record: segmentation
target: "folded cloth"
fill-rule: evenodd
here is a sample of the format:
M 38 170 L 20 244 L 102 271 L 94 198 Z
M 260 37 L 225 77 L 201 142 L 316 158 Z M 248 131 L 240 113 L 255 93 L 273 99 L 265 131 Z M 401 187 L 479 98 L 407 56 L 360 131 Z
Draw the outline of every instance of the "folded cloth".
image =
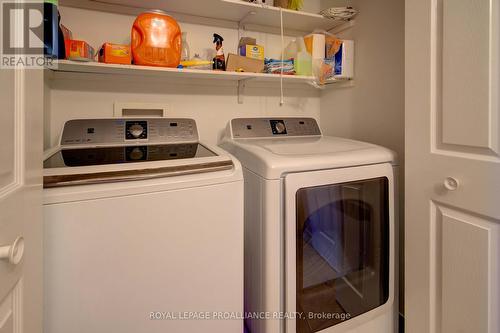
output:
M 283 68 L 283 74 L 290 75 L 291 75 L 295 74 L 294 65 L 294 63 L 292 59 L 286 60 L 280 61 L 282 60 L 272 59 L 265 59 L 265 70 L 264 70 L 266 73 L 279 74 L 281 73 L 281 68 Z
M 325 9 L 320 12 L 320 15 L 322 15 L 327 18 L 329 18 L 335 20 L 342 20 L 346 21 L 349 20 L 359 13 L 358 12 L 358 11 L 352 7 L 334 7 L 326 9 Z

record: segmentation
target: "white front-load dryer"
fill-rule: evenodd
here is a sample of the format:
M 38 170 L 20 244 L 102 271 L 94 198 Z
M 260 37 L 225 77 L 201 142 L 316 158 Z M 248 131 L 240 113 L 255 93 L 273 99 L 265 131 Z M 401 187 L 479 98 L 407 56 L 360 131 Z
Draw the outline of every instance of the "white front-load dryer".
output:
M 339 138 L 323 136 L 316 121 L 310 118 L 252 118 L 248 119 L 233 119 L 229 125 L 221 146 L 239 159 L 243 166 L 245 182 L 245 312 L 248 326 L 251 333 L 342 333 L 397 333 L 396 263 L 395 156 L 390 150 L 371 144 Z

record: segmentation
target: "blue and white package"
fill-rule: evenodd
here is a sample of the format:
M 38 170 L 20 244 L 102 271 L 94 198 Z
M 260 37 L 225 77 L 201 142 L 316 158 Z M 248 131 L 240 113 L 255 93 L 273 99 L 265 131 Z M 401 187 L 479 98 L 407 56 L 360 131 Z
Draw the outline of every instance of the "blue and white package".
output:
M 334 77 L 337 79 L 352 79 L 354 76 L 354 41 L 350 40 L 343 40 L 339 50 L 335 55 L 335 62 L 333 72 L 334 70 Z

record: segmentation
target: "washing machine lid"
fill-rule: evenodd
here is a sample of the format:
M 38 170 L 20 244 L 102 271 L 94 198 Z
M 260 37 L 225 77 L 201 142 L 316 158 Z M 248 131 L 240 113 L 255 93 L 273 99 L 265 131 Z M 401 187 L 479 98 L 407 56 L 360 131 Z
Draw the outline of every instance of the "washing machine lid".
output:
M 359 142 L 338 138 L 328 137 L 314 137 L 312 138 L 290 138 L 283 140 L 278 139 L 272 140 L 261 140 L 252 142 L 251 144 L 260 146 L 271 153 L 276 155 L 291 156 L 297 156 L 302 157 L 311 155 L 325 155 L 338 154 L 371 148 L 374 148 L 370 145 Z
M 235 164 L 232 157 L 215 147 L 209 147 L 198 142 L 198 135 L 195 122 L 190 119 L 86 119 L 69 121 L 65 125 L 59 148 L 46 152 L 44 163 L 44 188 L 54 187 L 161 178 L 227 170 L 233 170 Z
M 395 154 L 390 150 L 373 144 L 335 137 L 323 136 L 319 131 L 315 120 L 308 118 L 287 118 L 280 120 L 265 118 L 259 118 L 257 122 L 253 122 L 246 119 L 244 123 L 250 123 L 247 128 L 239 126 L 243 123 L 236 122 L 231 125 L 229 130 L 231 134 L 225 138 L 222 147 L 230 152 L 241 162 L 244 167 L 261 176 L 268 179 L 277 179 L 288 173 L 350 167 L 386 163 L 395 163 Z M 275 127 L 278 121 L 286 125 L 286 135 L 280 134 L 276 135 Z M 301 122 L 309 125 L 310 130 L 296 131 Z M 270 127 L 268 132 L 264 131 L 263 125 L 268 123 Z M 254 133 L 246 134 L 257 129 L 259 136 Z M 287 128 L 293 128 L 292 136 Z
M 86 167 L 44 169 L 44 188 L 67 186 L 83 185 L 152 179 L 190 175 L 204 173 L 223 171 L 234 171 L 235 165 L 231 158 L 223 156 L 216 156 L 209 158 L 192 159 L 188 162 L 181 160 L 173 160 L 153 162 L 123 164 L 101 165 Z
M 73 167 L 85 167 L 103 165 L 113 165 L 159 161 L 182 160 L 217 156 L 218 155 L 200 143 L 185 143 L 183 144 L 157 145 L 139 145 L 121 146 L 99 147 L 68 149 L 60 149 L 50 156 L 44 162 L 44 168 L 47 169 Z

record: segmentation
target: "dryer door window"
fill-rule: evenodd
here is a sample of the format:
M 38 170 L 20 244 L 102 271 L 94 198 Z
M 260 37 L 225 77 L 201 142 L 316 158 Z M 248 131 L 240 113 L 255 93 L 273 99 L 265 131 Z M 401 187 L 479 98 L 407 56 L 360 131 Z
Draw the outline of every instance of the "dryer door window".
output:
M 297 332 L 304 333 L 317 332 L 365 313 L 386 303 L 389 297 L 389 240 L 388 181 L 386 177 L 340 184 L 300 189 L 296 195 L 297 223 L 296 250 L 297 312 L 302 313 L 301 319 L 297 320 Z

